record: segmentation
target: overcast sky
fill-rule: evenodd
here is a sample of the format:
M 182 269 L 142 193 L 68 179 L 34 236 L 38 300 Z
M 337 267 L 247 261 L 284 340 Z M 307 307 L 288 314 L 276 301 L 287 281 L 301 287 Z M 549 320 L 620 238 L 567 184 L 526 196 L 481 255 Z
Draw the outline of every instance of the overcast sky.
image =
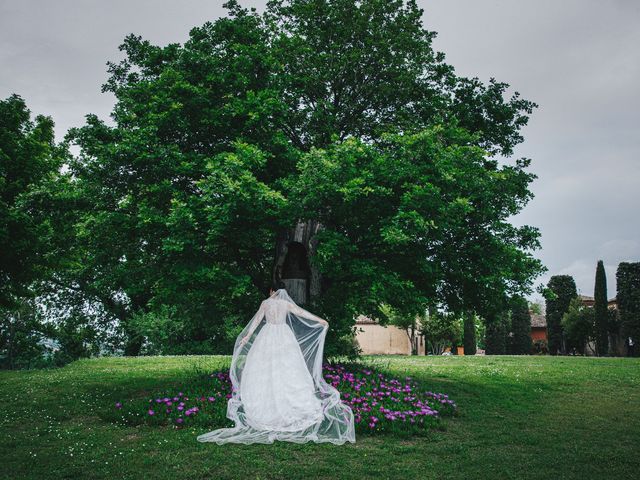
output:
M 539 177 L 531 186 L 535 197 L 513 221 L 540 227 L 542 248 L 535 253 L 550 270 L 535 283 L 546 283 L 550 275 L 567 274 L 574 276 L 580 293 L 592 296 L 596 263 L 601 258 L 605 263 L 610 298 L 615 295 L 615 271 L 620 261 L 640 261 L 640 188 L 640 2 L 633 0 L 419 0 L 425 28 L 438 32 L 434 45 L 461 76 L 478 77 L 486 83 L 491 76 L 510 85 L 507 96 L 518 90 L 523 98 L 539 103 L 523 132 L 525 141 L 518 146 L 510 160 L 520 157 L 532 158 L 531 170 Z M 134 33 L 158 45 L 186 41 L 190 28 L 226 14 L 221 1 L 111 0 L 0 0 L 0 99 L 16 92 L 22 96 L 33 113 L 53 116 L 59 140 L 70 127 L 82 125 L 88 112 L 107 120 L 114 102 L 113 96 L 99 92 L 107 77 L 106 62 L 123 58 L 117 47 L 128 33 Z M 263 11 L 265 1 L 240 1 L 241 5 Z

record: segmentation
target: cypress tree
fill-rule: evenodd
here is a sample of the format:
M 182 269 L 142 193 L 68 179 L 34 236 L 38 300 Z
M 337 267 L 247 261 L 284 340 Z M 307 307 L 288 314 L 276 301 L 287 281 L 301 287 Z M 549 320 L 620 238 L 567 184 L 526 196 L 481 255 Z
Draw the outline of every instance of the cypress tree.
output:
M 510 352 L 515 355 L 529 354 L 532 348 L 531 329 L 531 317 L 527 300 L 523 297 L 517 296 L 512 299 L 511 316 L 511 330 L 513 335 L 511 339 L 511 345 Z
M 626 340 L 630 336 L 637 346 L 640 340 L 640 262 L 631 263 L 629 262 L 621 262 L 618 266 L 616 274 L 617 282 L 617 302 L 620 319 L 620 328 L 622 337 Z M 638 347 L 636 347 L 636 356 L 638 353 Z
M 597 264 L 594 291 L 594 301 L 595 299 L 594 310 L 595 319 L 594 332 L 597 355 L 602 356 L 608 354 L 608 309 L 606 277 L 603 261 L 599 260 Z
M 475 323 L 475 317 L 473 313 L 469 311 L 465 312 L 464 321 L 464 331 L 463 335 L 464 353 L 466 355 L 476 355 L 476 346 Z
M 546 315 L 547 327 L 548 347 L 550 355 L 555 355 L 559 353 L 566 353 L 566 348 L 563 329 L 561 322 L 563 315 L 568 311 L 571 300 L 577 296 L 577 290 L 575 282 L 572 276 L 568 275 L 556 275 L 551 277 L 547 285 L 547 292 L 545 296 L 546 302 Z

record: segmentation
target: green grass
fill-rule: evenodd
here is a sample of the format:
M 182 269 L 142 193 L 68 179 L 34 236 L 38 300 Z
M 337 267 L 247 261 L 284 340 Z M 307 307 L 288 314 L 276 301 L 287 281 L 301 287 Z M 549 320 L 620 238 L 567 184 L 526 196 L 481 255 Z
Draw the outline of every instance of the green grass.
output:
M 111 408 L 114 402 L 180 385 L 198 369 L 216 370 L 227 367 L 230 357 L 204 356 L 113 358 L 82 360 L 56 370 L 0 372 L 0 452 L 2 459 L 0 478 L 144 479 L 229 478 L 247 479 L 288 478 L 418 478 L 422 479 L 463 478 L 519 479 L 532 478 L 581 479 L 637 478 L 640 467 L 640 358 L 476 356 L 410 357 L 381 356 L 364 357 L 364 361 L 384 367 L 397 375 L 412 375 L 432 390 L 445 393 L 458 404 L 459 416 L 443 419 L 445 431 L 435 430 L 425 437 L 401 438 L 390 436 L 356 437 L 356 443 L 339 446 L 324 444 L 219 445 L 195 441 L 203 427 L 178 429 L 145 425 L 127 426 L 106 422 L 99 415 L 100 409 Z

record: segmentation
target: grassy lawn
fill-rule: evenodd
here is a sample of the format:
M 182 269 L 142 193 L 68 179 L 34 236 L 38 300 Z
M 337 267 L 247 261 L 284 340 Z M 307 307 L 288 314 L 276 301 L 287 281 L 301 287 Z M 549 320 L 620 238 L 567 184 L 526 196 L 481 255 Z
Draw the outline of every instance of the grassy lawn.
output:
M 465 478 L 518 479 L 531 478 L 586 479 L 637 478 L 640 467 L 640 358 L 477 356 L 423 357 L 366 356 L 363 361 L 386 368 L 398 376 L 410 375 L 424 382 L 431 390 L 448 394 L 458 405 L 459 416 L 444 419 L 445 431 L 434 430 L 429 436 L 405 439 L 387 435 L 356 438 L 356 443 L 337 446 L 326 444 L 219 445 L 195 441 L 203 429 L 120 425 L 103 421 L 97 413 L 128 397 L 149 394 L 168 385 L 180 386 L 196 369 L 216 370 L 227 367 L 231 357 L 207 356 L 112 358 L 82 360 L 56 370 L 0 372 L 1 478 L 181 479 L 192 478 L 380 478 Z

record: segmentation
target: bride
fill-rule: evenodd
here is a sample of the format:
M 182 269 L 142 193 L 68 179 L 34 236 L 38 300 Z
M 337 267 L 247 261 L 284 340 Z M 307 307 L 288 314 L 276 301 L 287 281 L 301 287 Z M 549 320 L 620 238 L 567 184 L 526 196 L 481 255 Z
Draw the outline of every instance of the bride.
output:
M 291 298 L 285 289 L 271 287 L 269 298 L 263 301 L 256 313 L 236 339 L 230 370 L 232 386 L 232 395 L 228 402 L 226 416 L 235 422 L 234 428 L 223 428 L 199 435 L 196 439 L 201 442 L 232 443 L 272 443 L 276 440 L 303 443 L 310 441 L 343 444 L 348 441 L 355 443 L 354 415 L 350 407 L 341 402 L 339 392 L 325 381 L 322 375 L 323 346 L 329 325 L 325 320 L 299 307 Z

